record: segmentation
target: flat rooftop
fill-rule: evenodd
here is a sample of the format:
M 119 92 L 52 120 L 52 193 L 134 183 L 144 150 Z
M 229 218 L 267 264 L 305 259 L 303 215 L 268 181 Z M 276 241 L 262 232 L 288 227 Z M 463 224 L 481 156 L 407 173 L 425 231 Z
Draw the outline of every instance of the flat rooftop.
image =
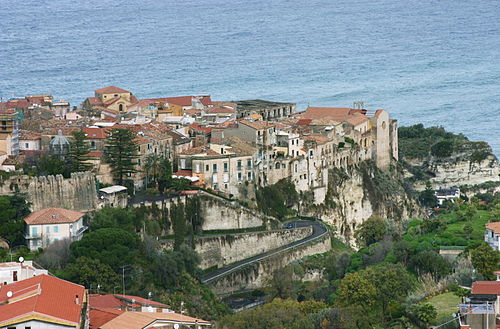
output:
M 253 99 L 255 100 L 248 100 L 234 101 L 237 105 L 237 110 L 256 110 L 272 108 L 286 106 L 293 106 L 297 105 L 295 103 L 277 102 L 258 99 Z

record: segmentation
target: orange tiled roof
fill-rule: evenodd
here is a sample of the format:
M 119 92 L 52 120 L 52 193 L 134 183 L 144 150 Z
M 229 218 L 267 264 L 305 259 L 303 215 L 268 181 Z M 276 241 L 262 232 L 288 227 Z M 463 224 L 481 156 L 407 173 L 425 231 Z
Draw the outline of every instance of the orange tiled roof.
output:
M 118 316 L 125 312 L 126 311 L 115 309 L 111 309 L 107 308 L 109 309 L 92 309 L 89 311 L 90 329 L 97 329 L 99 328 L 106 323 L 112 320 Z
M 341 122 L 347 122 L 353 125 L 357 125 L 369 120 L 369 118 L 362 114 L 362 111 L 355 109 L 350 108 L 334 107 L 308 107 L 305 112 L 304 112 L 297 116 L 301 119 L 309 119 L 313 120 L 322 119 L 329 119 Z
M 85 134 L 87 139 L 105 139 L 108 137 L 107 132 L 108 131 L 104 128 L 100 128 L 88 127 L 82 129 Z
M 500 222 L 491 222 L 486 224 L 486 228 L 492 230 L 497 234 L 500 234 Z
M 240 123 L 257 130 L 265 129 L 269 127 L 270 125 L 267 123 L 263 121 L 250 121 L 242 119 L 243 120 L 239 120 Z
M 473 283 L 472 288 L 472 294 L 489 294 L 500 295 L 500 281 L 477 281 Z
M 130 91 L 114 86 L 108 86 L 94 91 L 99 94 L 118 93 L 130 93 Z
M 76 326 L 80 321 L 81 310 L 85 292 L 85 287 L 44 274 L 7 285 L 0 286 L 0 327 L 3 327 L 20 316 L 44 316 L 44 322 L 64 322 L 68 325 Z M 7 297 L 7 292 L 13 292 L 13 297 Z M 78 296 L 79 304 L 76 304 L 76 296 Z
M 166 98 L 168 103 L 169 103 L 181 106 L 191 106 L 192 104 L 192 98 L 195 97 L 200 97 L 201 103 L 206 106 L 211 104 L 212 103 L 211 98 L 209 95 L 204 95 L 200 96 L 190 96 L 170 97 Z
M 29 225 L 46 224 L 71 223 L 76 221 L 83 217 L 84 213 L 74 211 L 60 208 L 47 208 L 32 213 L 23 220 Z
M 157 320 L 171 321 L 173 323 L 185 323 L 192 324 L 197 323 L 201 325 L 208 325 L 209 323 L 205 320 L 194 318 L 188 316 L 175 313 L 164 313 L 142 312 L 125 312 L 123 313 L 107 323 L 101 326 L 100 328 L 105 329 L 133 329 L 142 328 L 153 322 Z

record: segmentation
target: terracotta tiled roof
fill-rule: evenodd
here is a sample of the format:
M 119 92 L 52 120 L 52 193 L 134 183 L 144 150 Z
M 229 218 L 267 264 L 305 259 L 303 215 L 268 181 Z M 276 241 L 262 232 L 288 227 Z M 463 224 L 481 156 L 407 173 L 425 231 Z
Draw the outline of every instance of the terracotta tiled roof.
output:
M 105 295 L 93 295 L 89 296 L 89 304 L 90 308 L 95 309 L 119 309 L 123 304 L 120 300 L 113 295 L 111 294 L 107 294 Z
M 341 122 L 347 122 L 353 125 L 357 125 L 369 120 L 369 118 L 362 114 L 362 111 L 357 109 L 337 107 L 308 107 L 305 112 L 298 115 L 300 119 L 310 119 L 314 120 L 319 119 L 329 119 Z
M 142 306 L 153 306 L 161 308 L 169 308 L 169 306 L 165 304 L 140 297 L 136 296 L 127 295 L 115 294 L 114 296 L 118 298 L 119 299 L 130 302 L 134 300 L 136 304 L 138 304 Z
M 109 86 L 94 91 L 97 93 L 100 94 L 122 93 L 130 93 L 130 91 L 114 86 Z
M 96 158 L 101 158 L 104 154 L 104 152 L 100 150 L 91 150 L 90 152 L 86 154 L 87 157 Z
M 106 139 L 108 136 L 105 128 L 100 128 L 88 127 L 82 129 L 85 134 L 87 139 Z
M 201 101 L 202 104 L 206 106 L 211 104 L 212 103 L 211 98 L 209 95 L 204 95 L 202 96 L 190 96 L 170 97 L 166 98 L 168 103 L 169 103 L 181 106 L 191 106 L 192 104 L 192 98 L 195 97 L 199 97 Z
M 201 126 L 197 123 L 195 123 L 188 127 L 190 127 L 190 128 L 198 131 L 202 131 L 206 133 L 210 133 L 212 130 L 212 128 L 210 127 Z
M 24 130 L 25 131 L 21 131 L 20 138 L 18 139 L 23 140 L 40 140 L 41 138 L 41 133 L 37 132 L 30 131 Z
M 85 287 L 47 275 L 43 274 L 17 282 L 8 285 L 0 286 L 0 328 L 5 326 L 13 320 L 21 316 L 39 316 L 44 318 L 44 322 L 64 322 L 68 325 L 76 326 L 80 321 L 81 310 L 85 292 Z M 7 292 L 13 292 L 13 297 L 7 297 Z M 76 304 L 76 296 L 78 296 L 79 304 Z
M 305 141 L 313 141 L 317 143 L 319 145 L 327 143 L 327 142 L 331 140 L 326 137 L 321 135 L 303 135 L 305 136 L 301 136 L 300 138 Z
M 250 121 L 246 120 L 242 119 L 244 120 L 239 120 L 240 123 L 250 127 L 257 130 L 261 130 L 269 127 L 271 126 L 267 123 L 263 121 Z
M 102 102 L 100 98 L 98 97 L 88 97 L 87 100 L 89 104 L 94 105 L 102 105 Z
M 500 222 L 491 222 L 486 224 L 486 228 L 492 230 L 497 234 L 500 234 Z
M 125 312 L 126 311 L 115 309 L 91 309 L 89 312 L 90 328 L 93 329 L 97 329 L 101 327 L 101 326 L 117 317 L 119 315 Z
M 85 215 L 83 213 L 65 209 L 59 208 L 47 208 L 32 213 L 23 220 L 29 225 L 44 224 L 72 223 L 76 221 Z
M 477 281 L 473 283 L 472 288 L 472 294 L 489 294 L 500 295 L 500 281 Z
M 236 111 L 232 108 L 222 107 L 211 107 L 213 108 L 208 108 L 206 111 L 206 113 L 212 114 L 221 113 L 233 113 Z
M 197 322 L 201 325 L 208 325 L 209 323 L 205 320 L 194 318 L 188 316 L 175 313 L 164 313 L 142 312 L 125 312 L 123 313 L 107 323 L 101 326 L 100 328 L 105 329 L 132 329 L 143 328 L 149 324 L 157 320 L 170 321 L 173 323 L 182 323 L 193 324 Z

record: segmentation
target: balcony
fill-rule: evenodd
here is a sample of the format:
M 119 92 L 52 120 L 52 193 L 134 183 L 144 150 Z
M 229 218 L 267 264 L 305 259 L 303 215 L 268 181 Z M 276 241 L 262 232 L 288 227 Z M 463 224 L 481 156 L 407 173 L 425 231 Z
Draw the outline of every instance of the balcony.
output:
M 86 226 L 82 226 L 82 227 L 78 229 L 74 235 L 75 236 L 80 236 L 89 228 Z
M 24 238 L 27 240 L 33 240 L 42 239 L 42 235 L 41 234 L 31 235 L 28 233 L 24 233 Z

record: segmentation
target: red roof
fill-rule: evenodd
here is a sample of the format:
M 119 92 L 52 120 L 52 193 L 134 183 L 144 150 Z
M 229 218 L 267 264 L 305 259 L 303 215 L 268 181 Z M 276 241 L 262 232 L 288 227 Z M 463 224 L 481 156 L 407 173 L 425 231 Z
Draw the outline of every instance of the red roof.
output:
M 204 96 L 190 96 L 170 97 L 166 98 L 166 101 L 169 103 L 181 106 L 191 106 L 192 104 L 192 98 L 195 97 L 199 97 L 201 101 L 202 104 L 206 106 L 212 104 L 211 97 L 207 95 L 202 95 Z
M 500 234 L 500 222 L 491 222 L 486 224 L 486 228 L 494 231 L 494 233 L 499 234 Z
M 132 302 L 133 299 L 136 304 L 138 304 L 144 306 L 153 306 L 163 308 L 169 308 L 169 306 L 165 304 L 154 301 L 144 298 L 136 296 L 125 295 L 115 294 L 114 296 L 122 300 Z
M 8 285 L 0 286 L 0 327 L 3 327 L 7 322 L 19 317 L 28 315 L 43 316 L 45 322 L 50 322 L 50 318 L 56 321 L 66 321 L 76 325 L 80 322 L 80 315 L 85 293 L 85 287 L 48 275 L 43 274 L 17 282 Z M 12 297 L 7 297 L 8 292 L 13 293 Z M 76 305 L 76 296 L 78 296 L 79 303 Z
M 192 175 L 192 170 L 188 170 L 182 169 L 184 170 L 180 170 L 174 173 L 174 175 L 179 176 L 186 176 L 191 177 Z
M 110 86 L 95 90 L 95 93 L 102 94 L 121 93 L 130 93 L 130 91 L 114 86 Z
M 472 288 L 472 294 L 489 294 L 500 295 L 500 281 L 477 281 L 473 283 Z
M 44 224 L 49 224 L 70 223 L 75 222 L 85 215 L 83 213 L 74 211 L 60 208 L 47 208 L 32 213 L 23 220 L 29 225 Z
M 85 134 L 87 139 L 105 139 L 108 137 L 106 131 L 106 129 L 102 128 L 94 128 L 88 127 L 82 129 Z
M 322 119 L 327 119 L 334 120 L 340 122 L 347 122 L 355 126 L 369 120 L 369 118 L 364 115 L 362 110 L 352 109 L 353 108 L 330 107 L 308 107 L 305 112 L 301 113 L 299 116 L 300 119 L 309 119 L 313 120 Z
M 89 312 L 90 328 L 92 329 L 96 329 L 115 318 L 124 312 L 126 312 L 122 310 L 108 309 L 91 309 Z

